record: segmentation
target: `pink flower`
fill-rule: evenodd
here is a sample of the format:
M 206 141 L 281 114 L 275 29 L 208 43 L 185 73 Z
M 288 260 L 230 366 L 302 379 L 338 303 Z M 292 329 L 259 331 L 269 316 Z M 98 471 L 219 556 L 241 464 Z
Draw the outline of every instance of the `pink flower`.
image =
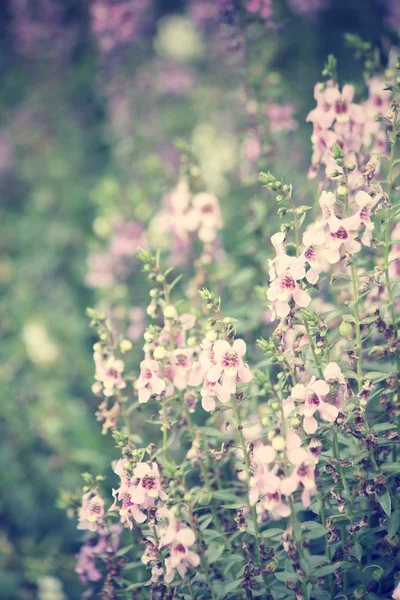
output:
M 321 208 L 322 214 L 323 222 L 329 224 L 335 217 L 335 212 L 334 208 L 336 204 L 336 196 L 331 192 L 323 191 L 319 199 L 319 204 Z
M 314 223 L 307 228 L 303 235 L 303 243 L 306 247 L 303 251 L 302 256 L 304 260 L 310 267 L 306 274 L 306 278 L 309 283 L 314 285 L 319 280 L 319 275 L 326 263 L 323 252 L 323 246 L 326 240 L 326 235 L 323 223 Z
M 299 412 L 304 416 L 303 423 L 304 431 L 309 434 L 314 434 L 318 427 L 318 423 L 313 415 L 318 411 L 322 419 L 328 422 L 334 422 L 338 415 L 338 409 L 334 406 L 322 400 L 329 394 L 329 385 L 324 381 L 312 377 L 310 381 L 307 385 L 301 384 L 296 384 L 292 390 L 291 394 L 291 398 L 295 400 L 299 400 L 303 402 Z
M 91 490 L 82 496 L 82 505 L 78 512 L 79 521 L 76 529 L 84 530 L 88 530 L 93 532 L 98 531 L 99 527 L 103 522 L 104 512 L 104 501 L 95 490 Z
M 281 491 L 284 495 L 289 496 L 297 490 L 300 484 L 303 488 L 302 497 L 302 501 L 305 508 L 310 507 L 310 493 L 316 493 L 315 478 L 315 461 L 310 457 L 303 461 L 303 456 L 299 454 L 298 458 L 292 457 L 292 462 L 295 466 L 295 468 L 290 476 L 281 482 Z
M 159 548 L 169 547 L 169 555 L 165 560 L 166 571 L 165 582 L 170 584 L 174 578 L 176 570 L 183 579 L 189 566 L 197 567 L 200 563 L 200 556 L 189 548 L 194 545 L 196 540 L 194 532 L 189 527 L 183 526 L 177 522 L 175 517 L 171 510 L 166 507 L 162 507 L 157 512 L 157 517 L 166 523 L 157 526 L 157 531 L 159 539 Z
M 170 364 L 172 368 L 169 377 L 172 381 L 174 386 L 179 390 L 183 390 L 187 387 L 189 378 L 191 374 L 192 364 L 191 358 L 193 353 L 192 351 L 179 348 L 171 352 L 170 360 Z
M 214 410 L 216 405 L 215 398 L 217 398 L 221 403 L 225 404 L 230 401 L 231 392 L 227 391 L 226 387 L 217 382 L 210 382 L 205 377 L 203 384 L 200 394 L 201 394 L 201 399 L 202 406 L 205 411 L 210 412 Z
M 294 119 L 295 107 L 293 104 L 270 104 L 266 106 L 266 113 L 270 123 L 270 132 L 287 131 L 295 131 L 298 127 L 298 122 Z
M 311 298 L 308 293 L 300 288 L 298 281 L 304 278 L 306 274 L 304 266 L 304 257 L 295 258 L 282 254 L 275 258 L 273 268 L 270 272 L 276 271 L 272 281 L 267 292 L 267 297 L 273 304 L 273 312 L 280 318 L 284 318 L 289 314 L 290 308 L 289 301 L 292 299 L 299 307 L 307 307 L 311 300 Z
M 267 492 L 261 500 L 257 506 L 257 512 L 267 511 L 272 519 L 277 520 L 290 516 L 290 507 L 283 502 L 282 497 L 280 490 L 275 491 L 277 492 Z
M 211 383 L 217 383 L 221 378 L 221 383 L 223 387 L 228 393 L 236 393 L 236 382 L 242 382 L 247 383 L 252 380 L 252 375 L 247 365 L 243 362 L 242 358 L 246 351 L 246 345 L 243 340 L 238 339 L 233 342 L 232 346 L 226 341 L 222 340 L 218 340 L 213 344 L 214 364 L 206 373 L 206 379 Z
M 95 351 L 94 355 L 95 367 L 96 365 L 95 379 L 103 384 L 103 393 L 106 397 L 110 397 L 115 393 L 115 389 L 123 389 L 126 387 L 126 383 L 121 376 L 124 369 L 124 365 L 123 361 L 115 359 L 111 354 L 107 359 L 101 354 Z
M 323 373 L 325 380 L 329 383 L 335 383 L 337 382 L 341 384 L 345 384 L 345 379 L 343 374 L 338 364 L 334 362 L 330 362 L 324 369 Z
M 222 216 L 219 203 L 216 197 L 212 194 L 203 192 L 195 195 L 192 200 L 192 205 L 199 215 L 199 224 L 198 235 L 200 240 L 205 243 L 210 243 L 216 240 L 218 230 L 222 228 L 223 225 Z
M 81 548 L 77 557 L 77 561 L 75 571 L 83 585 L 87 585 L 89 581 L 95 582 L 100 580 L 102 577 L 102 573 L 96 568 L 95 557 L 92 547 L 88 544 L 84 544 Z
M 274 494 L 278 491 L 280 483 L 280 479 L 270 470 L 268 465 L 274 461 L 275 457 L 275 450 L 270 446 L 259 445 L 255 448 L 252 456 L 252 460 L 255 470 L 250 480 L 249 499 L 250 506 L 255 504 L 267 493 Z
M 96 554 L 103 554 L 107 552 L 116 552 L 119 547 L 119 537 L 122 531 L 122 527 L 118 524 L 111 525 L 109 529 L 104 522 L 103 524 L 99 525 L 98 531 L 99 537 L 95 544 L 93 538 L 91 538 L 85 542 L 77 556 L 77 562 L 75 570 L 81 582 L 85 585 L 90 581 L 98 581 L 102 578 L 102 574 L 96 567 L 95 558 Z
M 341 252 L 342 248 L 350 254 L 358 253 L 361 249 L 361 244 L 354 239 L 355 233 L 358 229 L 360 221 L 359 217 L 352 215 L 354 216 L 343 219 L 334 218 L 330 220 L 329 225 L 330 231 L 324 254 L 325 257 L 330 264 L 336 264 L 341 258 Z
M 131 493 L 131 498 L 134 503 L 141 505 L 149 504 L 149 499 L 153 500 L 159 497 L 163 500 L 167 500 L 167 496 L 162 489 L 159 470 L 156 462 L 154 462 L 150 465 L 144 462 L 141 462 L 136 464 L 136 465 L 132 472 L 132 479 L 135 484 L 134 488 Z
M 333 124 L 335 120 L 340 123 L 348 122 L 350 119 L 357 123 L 362 123 L 365 119 L 365 115 L 361 107 L 352 103 L 354 95 L 354 88 L 350 85 L 345 85 L 341 94 L 337 86 L 333 86 L 332 82 L 327 82 L 326 88 L 321 91 L 321 84 L 316 84 L 314 95 L 317 101 L 317 107 L 307 115 L 307 121 L 317 122 L 322 128 L 329 129 Z
M 161 371 L 159 363 L 156 360 L 148 359 L 141 362 L 140 367 L 140 377 L 134 382 L 134 387 L 138 392 L 139 403 L 146 403 L 152 395 L 159 396 L 165 389 L 166 385 L 164 380 L 160 378 Z
M 267 20 L 271 19 L 273 15 L 272 0 L 247 0 L 247 3 L 246 7 L 249 12 L 254 13 L 258 12 L 262 18 Z
M 365 230 L 361 239 L 362 243 L 367 246 L 371 246 L 372 234 L 374 225 L 371 219 L 371 209 L 375 206 L 379 199 L 380 199 L 381 195 L 377 195 L 372 197 L 364 191 L 359 191 L 355 197 L 355 201 L 359 208 L 358 216 L 360 220 L 361 224 L 365 226 Z
M 165 501 L 167 497 L 161 486 L 160 476 L 157 463 L 153 462 L 150 466 L 146 463 L 137 463 L 130 474 L 129 470 L 130 464 L 129 459 L 123 458 L 118 461 L 113 471 L 121 478 L 121 485 L 117 490 L 113 490 L 114 502 L 109 511 L 118 509 L 120 517 L 122 523 L 127 522 L 130 529 L 133 527 L 131 520 L 132 517 L 137 523 L 143 523 L 146 519 L 146 514 L 141 510 L 151 508 L 155 505 L 155 501 L 158 497 Z M 118 508 L 116 502 L 122 502 L 122 506 Z

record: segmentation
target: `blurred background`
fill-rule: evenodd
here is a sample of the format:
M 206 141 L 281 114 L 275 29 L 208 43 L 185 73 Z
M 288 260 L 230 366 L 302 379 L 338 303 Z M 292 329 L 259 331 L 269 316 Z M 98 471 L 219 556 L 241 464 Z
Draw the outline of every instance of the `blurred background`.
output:
M 329 52 L 338 58 L 340 80 L 353 82 L 360 97 L 364 94 L 363 65 L 343 37 L 345 33 L 357 34 L 378 49 L 383 63 L 387 65 L 390 47 L 396 44 L 400 20 L 399 0 L 190 0 L 3 0 L 0 4 L 0 289 L 0 323 L 2 334 L 0 372 L 2 407 L 0 422 L 0 599 L 80 599 L 83 589 L 74 571 L 79 540 L 74 523 L 60 507 L 59 494 L 80 487 L 82 471 L 105 472 L 116 455 L 113 441 L 103 435 L 94 415 L 98 403 L 90 388 L 93 381 L 92 336 L 85 315 L 86 306 L 102 306 L 134 343 L 133 363 L 140 360 L 148 288 L 133 255 L 137 246 L 159 248 L 192 281 L 194 289 L 206 279 L 229 290 L 226 301 L 247 332 L 263 330 L 263 306 L 251 290 L 266 281 L 269 237 L 275 231 L 274 212 L 257 181 L 259 169 L 270 170 L 287 181 L 302 181 L 300 202 L 315 192 L 316 184 L 306 179 L 311 154 L 311 128 L 304 118 L 314 105 L 313 90 Z M 168 194 L 184 173 L 197 188 L 213 192 L 220 199 L 224 223 L 214 264 L 208 264 L 206 277 L 195 269 L 199 248 L 181 246 L 167 226 Z

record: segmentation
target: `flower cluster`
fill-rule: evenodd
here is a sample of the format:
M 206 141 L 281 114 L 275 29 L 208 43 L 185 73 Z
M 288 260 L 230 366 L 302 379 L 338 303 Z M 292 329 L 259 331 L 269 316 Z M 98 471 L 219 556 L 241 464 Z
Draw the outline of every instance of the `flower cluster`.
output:
M 192 195 L 186 181 L 181 181 L 164 199 L 163 208 L 154 218 L 150 228 L 157 231 L 157 236 L 161 234 L 167 234 L 171 236 L 173 241 L 172 253 L 173 261 L 179 264 L 185 262 L 188 251 L 197 238 L 206 247 L 215 247 L 218 241 L 218 233 L 223 225 L 222 215 L 218 200 L 213 193 L 203 192 Z

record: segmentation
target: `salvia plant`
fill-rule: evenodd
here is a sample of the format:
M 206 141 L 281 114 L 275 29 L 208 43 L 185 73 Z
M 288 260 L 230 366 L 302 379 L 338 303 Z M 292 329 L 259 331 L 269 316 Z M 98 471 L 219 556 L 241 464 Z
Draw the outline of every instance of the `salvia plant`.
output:
M 90 597 L 153 599 L 249 599 L 400 598 L 400 565 L 399 360 L 399 311 L 400 241 L 397 142 L 400 131 L 400 78 L 388 82 L 374 70 L 366 82 L 370 94 L 365 102 L 356 104 L 352 85 L 338 85 L 335 59 L 330 57 L 324 70 L 326 81 L 315 86 L 316 107 L 306 117 L 313 125 L 310 177 L 320 180 L 319 201 L 301 206 L 292 185 L 269 172 L 262 172 L 259 179 L 267 191 L 265 202 L 276 202 L 281 228 L 271 238 L 268 281 L 259 282 L 259 294 L 272 325 L 272 334 L 246 346 L 246 332 L 237 335 L 238 321 L 224 311 L 224 299 L 207 287 L 199 288 L 197 301 L 159 253 L 139 248 L 137 255 L 151 284 L 142 360 L 138 369 L 131 368 L 129 360 L 132 345 L 97 308 L 87 310 L 98 339 L 94 345 L 95 379 L 92 390 L 100 399 L 96 415 L 104 434 L 111 433 L 118 449 L 111 479 L 85 473 L 83 496 L 68 494 L 62 499 L 84 535 L 76 570 Z M 210 263 L 222 220 L 217 198 L 203 190 L 192 197 L 187 179 L 175 191 L 172 222 L 179 238 L 200 240 Z M 373 68 L 370 48 L 350 38 Z

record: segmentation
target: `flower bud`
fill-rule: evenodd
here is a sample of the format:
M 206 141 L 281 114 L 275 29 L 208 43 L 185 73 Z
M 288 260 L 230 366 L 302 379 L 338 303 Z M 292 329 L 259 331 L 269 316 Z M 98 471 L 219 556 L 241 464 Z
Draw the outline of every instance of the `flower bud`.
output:
M 93 345 L 93 350 L 96 352 L 101 352 L 102 350 L 102 345 L 98 342 Z
M 297 417 L 292 417 L 290 420 L 290 426 L 294 428 L 297 428 L 300 424 L 300 419 Z
M 355 170 L 356 166 L 354 163 L 349 163 L 351 164 L 347 165 L 347 171 L 350 172 L 351 172 Z
M 158 274 L 156 278 L 156 281 L 161 283 L 164 282 L 165 278 L 163 274 Z
M 132 349 L 132 343 L 130 340 L 124 339 L 120 341 L 119 346 L 122 353 L 124 353 Z
M 351 324 L 351 323 L 343 321 L 342 322 L 339 328 L 339 330 L 340 334 L 344 337 L 348 337 L 348 338 L 352 337 L 353 333 L 353 328 Z
M 157 297 L 158 293 L 159 293 L 158 289 L 154 288 L 150 290 L 149 294 L 151 298 L 153 298 Z
M 286 443 L 285 439 L 282 435 L 278 435 L 273 438 L 271 444 L 274 450 L 278 451 L 282 451 L 285 449 Z
M 280 403 L 278 401 L 275 401 L 271 402 L 271 407 L 274 411 L 278 411 L 280 408 Z
M 164 359 L 166 355 L 166 351 L 165 347 L 161 346 L 157 346 L 154 350 L 153 355 L 156 360 L 162 360 Z
M 150 317 L 155 318 L 157 313 L 157 305 L 154 303 L 150 303 L 150 305 L 148 306 L 146 311 L 147 313 Z
M 152 336 L 154 335 L 149 332 L 150 331 L 146 331 L 144 334 L 144 338 L 145 342 L 149 343 L 153 342 L 154 337 Z
M 263 426 L 266 427 L 270 426 L 271 422 L 270 418 L 267 416 L 263 416 L 261 420 Z
M 211 330 L 206 333 L 206 338 L 209 342 L 213 343 L 217 340 L 218 336 L 217 332 L 215 330 Z
M 346 197 L 348 193 L 348 188 L 344 185 L 340 185 L 339 187 L 338 185 L 337 192 L 338 196 L 342 197 Z
M 188 347 L 194 347 L 196 345 L 197 341 L 196 337 L 192 336 L 191 336 L 187 339 L 187 343 Z
M 173 305 L 169 305 L 165 307 L 163 313 L 165 318 L 168 319 L 172 319 L 176 317 L 177 316 L 177 312 L 175 307 Z
M 275 436 L 276 436 L 276 432 L 274 430 L 270 430 L 267 435 L 269 441 L 272 441 Z

